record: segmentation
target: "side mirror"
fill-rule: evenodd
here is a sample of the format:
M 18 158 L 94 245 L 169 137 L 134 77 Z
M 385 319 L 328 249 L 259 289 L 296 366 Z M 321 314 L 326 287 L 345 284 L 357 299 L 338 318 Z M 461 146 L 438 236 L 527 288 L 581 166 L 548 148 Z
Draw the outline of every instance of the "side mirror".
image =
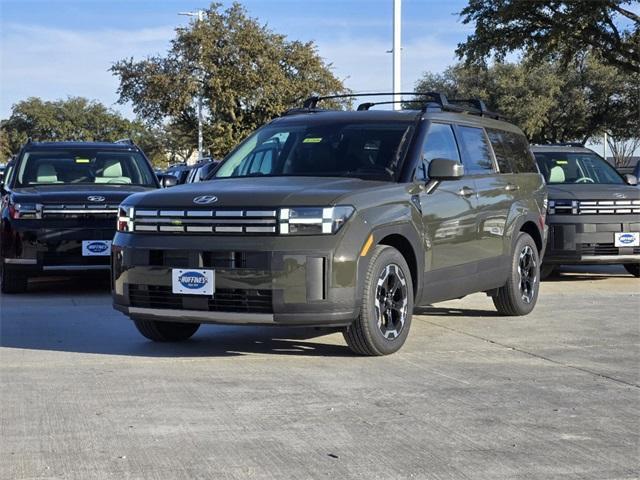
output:
M 638 179 L 635 175 L 629 174 L 625 174 L 624 177 L 626 183 L 632 186 L 634 186 L 638 185 Z
M 178 185 L 178 180 L 175 176 L 166 174 L 160 176 L 160 181 L 162 188 L 166 188 Z
M 443 158 L 436 158 L 429 163 L 428 174 L 429 180 L 435 181 L 456 180 L 462 178 L 464 175 L 464 166 L 457 161 Z

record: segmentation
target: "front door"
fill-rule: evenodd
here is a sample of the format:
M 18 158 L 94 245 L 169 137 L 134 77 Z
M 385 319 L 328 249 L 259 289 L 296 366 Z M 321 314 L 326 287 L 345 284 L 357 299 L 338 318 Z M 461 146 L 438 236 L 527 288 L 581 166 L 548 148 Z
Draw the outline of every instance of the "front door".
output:
M 418 195 L 422 212 L 425 235 L 424 240 L 426 254 L 425 271 L 430 284 L 441 282 L 447 283 L 451 280 L 473 274 L 475 262 L 476 223 L 475 219 L 477 203 L 473 178 L 466 176 L 459 180 L 441 182 L 434 191 L 428 193 L 424 190 Z M 422 161 L 416 172 L 416 180 L 423 184 L 426 180 L 429 162 L 435 158 L 444 158 L 460 161 L 460 156 L 452 126 L 444 123 L 432 123 L 426 136 L 423 148 Z

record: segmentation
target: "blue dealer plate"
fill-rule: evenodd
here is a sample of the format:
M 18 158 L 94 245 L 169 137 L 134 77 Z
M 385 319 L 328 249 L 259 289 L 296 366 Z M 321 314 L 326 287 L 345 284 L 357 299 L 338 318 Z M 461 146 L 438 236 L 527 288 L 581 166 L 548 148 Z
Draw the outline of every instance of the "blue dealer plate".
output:
M 204 295 L 213 296 L 215 289 L 215 270 L 185 269 L 172 269 L 172 293 L 177 294 Z
M 88 241 L 82 241 L 82 256 L 109 256 L 111 253 L 111 241 L 101 240 L 90 240 Z
M 620 233 L 614 233 L 614 247 L 636 247 L 640 246 L 640 232 L 622 232 Z

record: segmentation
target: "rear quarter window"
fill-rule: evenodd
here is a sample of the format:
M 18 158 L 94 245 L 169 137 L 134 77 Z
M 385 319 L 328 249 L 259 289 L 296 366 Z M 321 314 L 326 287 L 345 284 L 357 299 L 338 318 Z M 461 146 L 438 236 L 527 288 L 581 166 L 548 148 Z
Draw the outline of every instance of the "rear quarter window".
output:
M 514 132 L 496 129 L 487 129 L 487 133 L 490 139 L 501 173 L 538 173 L 538 171 L 534 157 L 530 150 L 527 139 L 522 135 Z

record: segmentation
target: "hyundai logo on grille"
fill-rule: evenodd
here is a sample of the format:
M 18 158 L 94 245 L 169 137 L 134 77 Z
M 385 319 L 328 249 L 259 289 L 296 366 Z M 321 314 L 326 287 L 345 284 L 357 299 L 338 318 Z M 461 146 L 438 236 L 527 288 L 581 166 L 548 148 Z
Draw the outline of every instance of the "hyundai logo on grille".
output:
M 623 244 L 630 244 L 634 243 L 635 239 L 634 235 L 627 233 L 628 234 L 623 234 L 619 236 L 619 242 Z
M 615 198 L 624 199 L 626 198 L 626 195 L 623 193 L 614 193 L 614 196 Z
M 215 202 L 219 199 L 216 196 L 212 195 L 204 195 L 196 197 L 193 200 L 194 203 L 199 204 L 210 204 Z
M 103 196 L 88 196 L 87 199 L 92 202 L 101 202 L 105 201 L 105 197 Z
M 198 272 L 192 271 L 188 271 L 179 276 L 178 280 L 183 287 L 194 290 L 203 288 L 207 285 L 208 281 L 206 276 Z
M 93 253 L 102 253 L 106 251 L 109 247 L 109 245 L 105 242 L 93 242 L 91 243 L 90 243 L 86 246 L 87 250 L 88 250 Z

